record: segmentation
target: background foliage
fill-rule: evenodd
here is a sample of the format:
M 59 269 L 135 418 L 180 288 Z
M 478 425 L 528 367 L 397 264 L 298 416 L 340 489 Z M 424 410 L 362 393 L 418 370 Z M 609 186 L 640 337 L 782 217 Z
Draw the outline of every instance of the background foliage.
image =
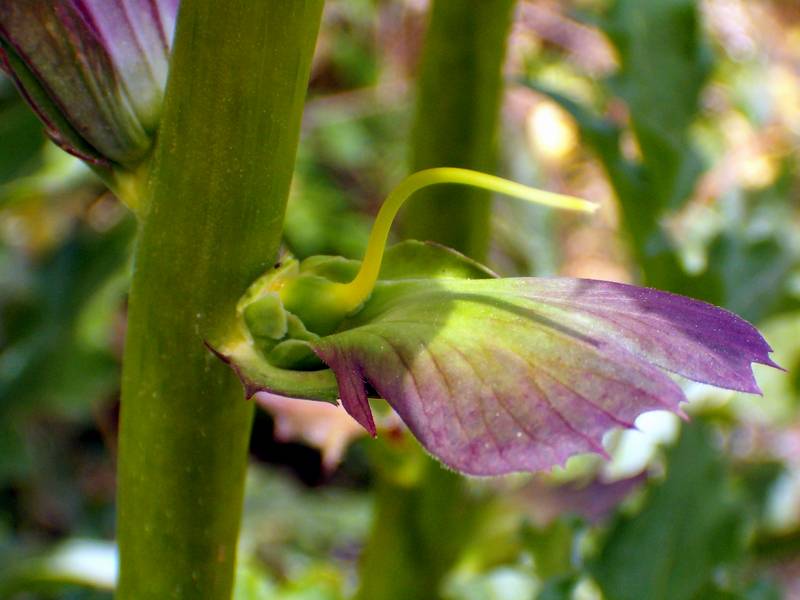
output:
M 361 439 L 349 420 L 308 407 L 272 405 L 256 418 L 237 592 L 237 599 L 345 599 L 359 587 L 358 563 L 374 516 L 383 528 L 423 532 L 410 553 L 448 557 L 443 566 L 427 559 L 408 564 L 370 558 L 385 578 L 398 568 L 438 583 L 440 597 L 454 600 L 595 598 L 754 599 L 800 597 L 800 430 L 797 368 L 800 363 L 800 226 L 798 211 L 800 120 L 800 8 L 790 0 L 529 0 L 517 4 L 506 61 L 498 171 L 511 178 L 599 200 L 604 207 L 592 222 L 498 200 L 494 207 L 490 265 L 504 275 L 560 274 L 646 283 L 720 304 L 759 324 L 788 375 L 758 370 L 763 399 L 689 386 L 691 423 L 656 412 L 640 418 L 640 432 L 611 433 L 606 442 L 614 460 L 580 456 L 550 474 L 468 482 L 465 504 L 451 508 L 452 524 L 439 521 L 456 475 L 437 478 L 439 487 L 394 503 L 397 510 L 374 513 L 374 499 L 411 489 L 433 466 L 388 415 L 379 441 Z M 6 79 L 0 80 L 0 598 L 107 598 L 113 575 L 113 488 L 119 372 L 134 221 L 78 162 L 45 143 L 40 127 Z M 285 236 L 285 245 L 300 257 L 324 252 L 358 257 L 376 206 L 406 171 L 415 76 L 425 30 L 427 3 L 409 0 L 329 0 L 317 51 Z

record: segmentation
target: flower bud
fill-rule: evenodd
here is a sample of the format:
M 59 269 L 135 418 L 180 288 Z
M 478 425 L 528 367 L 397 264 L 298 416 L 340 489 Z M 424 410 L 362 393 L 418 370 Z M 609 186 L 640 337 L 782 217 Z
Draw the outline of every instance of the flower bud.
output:
M 43 122 L 50 137 L 65 150 L 95 165 L 134 167 L 148 154 L 159 118 L 168 69 L 169 55 L 179 0 L 0 0 L 0 56 L 4 68 L 14 80 L 21 93 Z

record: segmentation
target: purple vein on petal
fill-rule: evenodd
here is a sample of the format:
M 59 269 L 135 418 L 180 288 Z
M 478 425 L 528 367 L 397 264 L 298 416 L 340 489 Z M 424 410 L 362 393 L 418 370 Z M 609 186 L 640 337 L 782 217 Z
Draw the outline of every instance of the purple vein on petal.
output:
M 470 430 L 465 425 L 465 421 L 461 412 L 460 407 L 463 396 L 459 395 L 458 399 L 454 398 L 452 392 L 450 396 L 452 400 L 453 411 L 460 428 L 464 434 L 464 438 L 468 445 L 470 441 L 478 441 L 470 439 Z M 445 385 L 445 389 L 449 391 L 453 391 L 453 386 L 449 381 L 447 376 L 436 357 L 436 353 L 430 351 L 426 348 L 430 358 L 435 368 L 440 375 Z
M 550 447 L 555 456 L 553 463 L 562 464 L 576 451 L 592 451 L 607 456 L 604 450 L 599 442 L 574 426 L 552 403 L 543 389 L 539 386 L 533 373 L 528 373 L 524 383 L 532 387 L 535 393 L 526 395 L 525 398 L 536 398 L 536 406 L 542 406 L 562 424 L 569 431 L 573 432 L 582 443 L 577 445 L 571 450 L 564 444 L 546 438 L 542 440 L 540 435 L 531 431 L 525 426 L 511 406 L 501 399 L 505 396 L 500 394 L 496 396 L 500 405 L 511 415 L 515 422 L 519 423 L 532 442 Z M 524 364 L 529 367 L 524 359 L 515 352 L 507 352 L 508 360 L 515 360 Z M 519 374 L 527 369 L 520 369 Z
M 545 279 L 520 279 L 501 290 L 491 290 L 497 294 L 519 300 L 529 299 L 535 304 L 552 307 L 563 312 L 563 318 L 573 321 L 580 315 L 593 320 L 603 336 L 619 335 L 636 346 L 636 351 L 658 366 L 697 381 L 754 393 L 759 392 L 750 368 L 750 362 L 775 365 L 768 355 L 770 348 L 753 326 L 733 314 L 708 304 L 659 291 L 591 280 Z M 665 331 L 664 336 L 671 334 L 682 336 L 677 343 L 654 336 L 652 327 L 656 322 Z M 607 284 L 630 291 L 627 296 L 602 294 Z M 706 366 L 698 365 L 696 359 L 698 355 L 705 357 Z M 665 303 L 676 310 L 665 315 Z M 574 291 L 569 296 L 565 286 Z M 636 323 L 643 325 L 641 330 L 637 330 Z M 595 302 L 587 302 L 588 297 L 594 298 Z M 599 288 L 601 293 L 591 293 Z M 619 319 L 627 321 L 624 326 Z
M 469 366 L 476 377 L 481 384 L 481 389 L 477 395 L 481 404 L 481 409 L 480 413 L 485 427 L 493 442 L 498 452 L 498 456 L 505 461 L 504 453 L 496 434 L 486 418 L 486 405 L 483 396 L 480 392 L 483 389 L 487 389 L 497 404 L 503 406 L 491 385 L 486 383 L 479 371 L 469 359 L 468 356 L 453 344 L 449 344 L 450 349 L 454 352 Z M 523 424 L 519 422 L 515 416 L 511 415 L 512 419 L 520 425 L 525 435 L 532 439 L 532 435 Z
M 369 334 L 379 338 L 398 358 L 405 371 L 411 378 L 414 385 L 418 403 L 427 417 L 428 431 L 439 439 L 447 439 L 452 448 L 452 441 L 447 436 L 448 430 L 446 425 L 437 432 L 435 428 L 429 426 L 434 422 L 433 414 L 427 410 L 429 406 L 433 407 L 435 401 L 426 399 L 422 394 L 413 369 L 404 358 L 400 350 L 383 334 L 371 331 Z M 426 356 L 430 365 L 432 365 L 441 389 L 438 395 L 443 398 L 448 396 L 452 397 L 451 391 L 452 387 L 446 374 L 436 359 L 434 353 L 423 343 L 419 348 Z M 386 389 L 385 399 L 397 410 L 405 408 L 406 402 L 401 407 L 398 401 L 403 399 L 405 389 L 395 391 L 387 389 L 376 380 L 375 385 L 379 386 L 378 389 Z M 470 436 L 456 402 L 452 410 L 459 428 L 463 434 L 463 441 L 469 442 Z M 418 354 L 415 360 L 420 361 L 423 357 Z M 437 409 L 438 414 L 441 409 Z
M 544 390 L 538 383 L 535 376 L 529 376 L 529 383 L 538 391 L 538 395 L 541 399 L 540 404 L 546 407 L 548 411 L 555 415 L 557 419 L 571 431 L 578 435 L 586 444 L 586 450 L 593 451 L 606 457 L 607 454 L 599 441 L 595 439 L 585 432 L 575 427 L 554 405 L 551 401 L 548 394 Z M 528 361 L 514 353 L 510 353 L 510 357 L 521 361 L 529 370 L 531 366 Z

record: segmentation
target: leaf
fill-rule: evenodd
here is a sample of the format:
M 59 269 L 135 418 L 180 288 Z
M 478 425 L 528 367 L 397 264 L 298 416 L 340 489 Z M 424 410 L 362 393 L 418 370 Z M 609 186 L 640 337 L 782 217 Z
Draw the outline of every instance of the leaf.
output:
M 572 600 L 574 597 L 574 592 L 579 582 L 578 575 L 570 574 L 552 578 L 545 582 L 542 588 L 536 596 L 536 600 Z
M 546 581 L 571 575 L 573 570 L 572 558 L 573 554 L 573 539 L 577 529 L 575 521 L 566 519 L 556 519 L 548 525 L 540 527 L 530 524 L 523 526 L 521 534 L 526 548 L 533 557 L 535 573 L 541 581 Z
M 547 469 L 582 451 L 603 454 L 602 435 L 614 426 L 631 427 L 637 416 L 646 410 L 665 409 L 680 412 L 679 405 L 685 398 L 680 388 L 662 369 L 715 386 L 758 393 L 749 363 L 773 364 L 767 355 L 771 350 L 755 328 L 731 313 L 708 304 L 656 290 L 593 280 L 527 278 L 523 279 L 401 281 L 380 283 L 364 309 L 343 326 L 343 331 L 308 343 L 336 375 L 343 407 L 370 432 L 374 433 L 367 385 L 391 405 L 429 452 L 456 470 L 475 475 L 493 475 L 515 471 Z
M 45 140 L 41 132 L 41 128 L 35 117 L 21 101 L 17 101 L 17 94 L 0 73 L 0 187 L 21 176 L 26 175 L 40 165 L 40 152 Z M 13 92 L 15 97 L 10 97 Z
M 711 597 L 697 593 L 709 582 L 716 568 L 737 558 L 743 550 L 746 512 L 743 500 L 734 493 L 724 460 L 714 445 L 714 431 L 708 424 L 699 421 L 685 428 L 677 445 L 669 451 L 667 478 L 662 484 L 652 489 L 641 512 L 633 517 L 624 517 L 617 522 L 600 548 L 591 569 L 605 596 L 617 600 L 688 600 Z
M 127 287 L 126 261 L 135 223 L 129 217 L 102 234 L 85 225 L 77 225 L 64 242 L 26 277 L 21 267 L 14 264 L 18 258 L 9 250 L 0 247 L 0 335 L 0 398 L 0 484 L 25 474 L 33 467 L 42 468 L 29 454 L 40 446 L 28 444 L 23 436 L 31 416 L 40 412 L 77 417 L 84 416 L 90 407 L 116 390 L 119 383 L 119 361 L 114 351 L 116 318 Z M 53 446 L 55 438 L 48 438 L 47 447 Z
M 784 597 L 777 585 L 773 584 L 766 579 L 758 582 L 742 590 L 742 586 L 732 589 L 722 589 L 712 583 L 702 589 L 694 596 L 693 600 L 780 600 Z
M 527 80 L 524 85 L 548 95 L 570 112 L 579 124 L 583 140 L 598 156 L 619 200 L 625 227 L 638 262 L 649 284 L 715 301 L 719 299 L 705 295 L 705 283 L 685 274 L 677 258 L 671 241 L 661 226 L 664 213 L 678 209 L 690 196 L 703 167 L 702 159 L 691 141 L 690 128 L 698 112 L 700 95 L 712 67 L 711 55 L 701 27 L 697 0 L 615 0 L 606 15 L 598 21 L 619 55 L 620 70 L 604 84 L 610 93 L 622 98 L 627 103 L 631 126 L 641 153 L 640 160 L 629 160 L 623 156 L 621 143 L 622 127 L 594 113 L 592 109 Z
M 10 285 L 0 297 L 0 309 L 6 329 L 0 351 L 0 399 L 3 409 L 0 414 L 18 408 L 30 409 L 37 406 L 73 408 L 87 406 L 98 397 L 113 391 L 118 379 L 118 363 L 108 347 L 96 347 L 80 337 L 80 326 L 85 306 L 111 278 L 117 277 L 125 265 L 128 248 L 136 224 L 128 218 L 102 234 L 80 225 L 61 247 L 41 267 L 29 289 L 12 290 Z M 109 312 L 104 328 L 111 329 L 113 312 Z M 108 300 L 118 304 L 124 291 L 124 283 L 119 295 Z
M 689 194 L 700 169 L 700 160 L 688 141 L 688 130 L 698 109 L 700 93 L 710 72 L 711 56 L 704 38 L 696 0 L 616 0 L 603 26 L 620 55 L 621 68 L 612 81 L 612 88 L 627 102 L 647 173 L 655 196 L 649 199 L 639 198 L 640 203 L 654 203 L 653 209 L 676 208 Z M 639 210 L 648 210 L 644 205 Z

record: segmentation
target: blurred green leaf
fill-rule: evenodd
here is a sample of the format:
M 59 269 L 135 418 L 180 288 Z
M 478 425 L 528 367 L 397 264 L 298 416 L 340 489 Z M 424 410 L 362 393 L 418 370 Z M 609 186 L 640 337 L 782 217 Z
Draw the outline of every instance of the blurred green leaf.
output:
M 551 90 L 544 90 L 531 81 L 526 84 L 547 93 L 578 120 L 584 139 L 600 159 L 621 205 L 623 221 L 636 257 L 648 283 L 654 286 L 688 294 L 703 287 L 688 280 L 676 258 L 672 244 L 661 227 L 661 219 L 666 211 L 679 208 L 691 193 L 704 165 L 690 140 L 689 129 L 698 112 L 700 94 L 711 68 L 711 56 L 700 24 L 699 11 L 696 0 L 616 0 L 603 18 L 597 20 L 618 52 L 620 69 L 606 84 L 609 91 L 627 102 L 631 126 L 641 156 L 637 159 L 625 158 L 622 148 L 622 127 L 599 116 L 591 110 Z
M 26 470 L 25 457 L 18 436 L 27 415 L 44 410 L 49 414 L 84 414 L 93 403 L 116 390 L 119 374 L 119 364 L 113 353 L 114 319 L 126 290 L 125 264 L 135 224 L 129 217 L 107 231 L 99 232 L 83 224 L 76 226 L 65 242 L 40 264 L 28 265 L 23 278 L 13 274 L 18 265 L 13 259 L 0 263 L 0 279 L 9 283 L 0 287 L 0 420 L 6 427 L 0 428 L 0 443 L 7 451 L 0 460 L 0 481 Z M 110 294 L 106 287 L 110 280 L 117 285 Z M 93 314 L 84 313 L 87 306 L 94 307 Z
M 710 579 L 717 568 L 740 557 L 744 549 L 745 521 L 747 516 L 744 503 L 731 486 L 725 460 L 715 447 L 714 430 L 701 420 L 683 428 L 680 440 L 667 454 L 668 475 L 663 483 L 651 489 L 642 509 L 638 514 L 619 518 L 600 547 L 591 568 L 592 573 L 606 596 L 615 600 L 693 600 Z
M 574 591 L 579 581 L 578 575 L 564 575 L 552 578 L 546 582 L 536 597 L 536 600 L 572 600 Z
M 780 589 L 770 582 L 765 580 L 752 585 L 745 589 L 733 590 L 724 589 L 712 584 L 704 587 L 694 598 L 694 600 L 782 600 L 783 597 Z
M 32 111 L 24 104 L 16 91 L 6 77 L 0 73 L 0 186 L 18 177 L 28 174 L 38 166 L 38 157 L 45 143 L 45 139 L 41 125 Z
M 309 567 L 324 557 L 344 569 L 354 567 L 353 547 L 366 535 L 370 517 L 368 496 L 356 491 L 331 488 L 315 490 L 305 489 L 295 481 L 280 473 L 262 468 L 251 468 L 248 474 L 240 548 L 242 560 L 250 560 L 265 567 L 278 576 L 293 579 L 308 571 Z
M 572 555 L 575 531 L 574 521 L 561 518 L 554 521 L 548 525 L 540 528 L 528 524 L 522 531 L 523 540 L 526 548 L 533 556 L 535 570 L 540 579 L 546 580 L 567 574 L 572 570 Z
M 112 276 L 116 276 L 125 264 L 134 228 L 133 219 L 126 219 L 107 232 L 99 232 L 80 224 L 62 247 L 57 249 L 35 273 L 35 279 L 27 290 L 0 299 L 3 323 L 15 322 L 12 330 L 5 331 L 0 350 L 0 403 L 3 408 L 45 406 L 65 408 L 84 406 L 99 394 L 113 390 L 117 377 L 118 364 L 106 347 L 101 352 L 76 337 L 76 327 L 87 303 Z
M 788 282 L 800 258 L 797 240 L 800 235 L 800 228 L 794 215 L 795 209 L 787 200 L 793 195 L 797 179 L 796 168 L 787 160 L 775 181 L 765 188 L 745 194 L 723 199 L 722 207 L 726 221 L 723 231 L 713 241 L 708 251 L 708 280 L 714 279 L 720 294 L 719 302 L 751 321 L 759 321 L 778 312 L 798 308 L 798 297 L 791 295 Z
M 234 589 L 233 600 L 272 600 L 274 597 L 274 586 L 270 580 L 258 569 L 251 565 L 239 563 L 237 570 Z
M 640 223 L 655 224 L 659 211 L 679 206 L 689 194 L 700 171 L 701 164 L 688 139 L 688 129 L 697 114 L 700 93 L 710 72 L 711 56 L 700 22 L 699 8 L 696 0 L 616 0 L 602 25 L 619 54 L 620 69 L 610 83 L 613 90 L 626 101 L 640 149 L 652 196 L 637 199 L 638 213 L 642 215 Z M 633 214 L 632 205 L 627 212 Z

